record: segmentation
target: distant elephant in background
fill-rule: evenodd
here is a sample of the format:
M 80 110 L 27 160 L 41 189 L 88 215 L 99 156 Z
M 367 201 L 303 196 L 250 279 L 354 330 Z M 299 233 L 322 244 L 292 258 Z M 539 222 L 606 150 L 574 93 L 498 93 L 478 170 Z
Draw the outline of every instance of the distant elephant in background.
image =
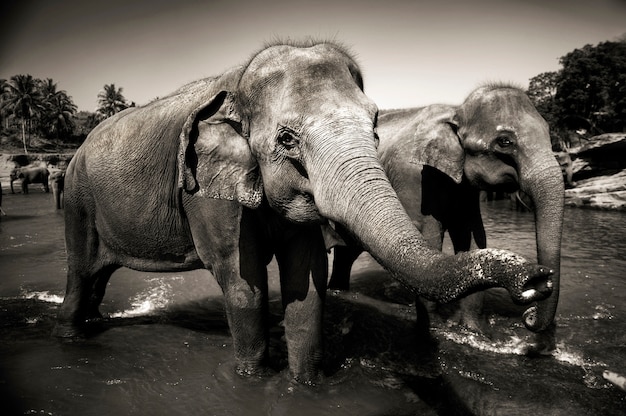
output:
M 38 183 L 42 184 L 46 193 L 50 192 L 48 183 L 49 177 L 49 172 L 47 168 L 43 167 L 22 167 L 14 169 L 10 172 L 10 182 L 11 192 L 15 194 L 13 183 L 16 180 L 21 180 L 22 194 L 28 194 L 28 184 Z
M 487 85 L 472 92 L 461 106 L 433 105 L 423 108 L 380 112 L 378 132 L 380 140 L 378 153 L 385 170 L 405 209 L 432 248 L 442 250 L 444 231 L 448 230 L 456 253 L 469 250 L 473 237 L 478 248 L 486 248 L 486 238 L 480 211 L 479 190 L 513 192 L 520 189 L 529 196 L 535 207 L 538 262 L 554 269 L 553 295 L 524 314 L 526 327 L 542 333 L 539 348 L 554 350 L 554 320 L 558 299 L 564 188 L 561 170 L 553 155 L 547 123 L 540 115 L 524 92 L 508 85 Z M 348 288 L 351 267 L 361 249 L 353 247 L 336 247 L 333 269 L 329 288 Z M 467 325 L 478 329 L 476 317 L 482 309 L 482 294 L 478 293 L 461 300 L 461 320 Z
M 65 338 L 79 336 L 100 317 L 99 308 L 112 273 L 122 266 L 143 271 L 179 271 L 203 268 L 210 270 L 221 287 L 239 375 L 263 374 L 268 358 L 268 264 L 274 256 L 279 268 L 289 369 L 294 379 L 308 384 L 317 381 L 322 356 L 322 321 L 328 266 L 324 234 L 334 223 L 342 226 L 407 288 L 437 301 L 448 301 L 468 292 L 496 286 L 506 287 L 514 300 L 524 305 L 551 295 L 550 270 L 505 250 L 487 249 L 451 256 L 429 249 L 400 204 L 376 155 L 376 123 L 378 108 L 364 92 L 361 72 L 347 51 L 336 44 L 307 42 L 300 44 L 273 44 L 253 55 L 249 61 L 218 76 L 195 81 L 166 96 L 144 106 L 129 108 L 101 122 L 89 135 L 70 162 L 65 177 L 65 233 L 68 262 L 66 291 L 54 333 Z
M 49 179 L 50 185 L 52 188 L 55 205 L 56 208 L 59 209 L 63 208 L 64 200 L 63 202 L 64 192 L 65 170 L 55 170 L 50 174 Z

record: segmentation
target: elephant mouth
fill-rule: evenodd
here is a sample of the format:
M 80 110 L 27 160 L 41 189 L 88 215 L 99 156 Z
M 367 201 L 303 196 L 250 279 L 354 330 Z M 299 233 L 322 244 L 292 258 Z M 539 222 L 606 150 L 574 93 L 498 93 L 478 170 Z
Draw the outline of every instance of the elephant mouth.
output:
M 270 202 L 271 206 L 286 217 L 289 221 L 297 223 L 323 223 L 327 220 L 321 214 L 315 203 L 314 197 L 311 193 L 305 192 L 299 192 L 293 196 L 290 200 L 276 205 Z

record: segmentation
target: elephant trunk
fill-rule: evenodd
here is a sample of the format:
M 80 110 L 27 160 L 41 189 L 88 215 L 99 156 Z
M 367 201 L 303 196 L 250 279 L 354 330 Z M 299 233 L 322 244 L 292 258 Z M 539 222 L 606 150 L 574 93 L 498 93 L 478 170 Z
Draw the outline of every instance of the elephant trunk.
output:
M 527 170 L 521 172 L 520 183 L 521 190 L 529 195 L 535 207 L 536 235 L 538 263 L 552 268 L 553 293 L 549 299 L 539 302 L 536 307 L 530 308 L 524 316 L 524 321 L 527 328 L 536 332 L 547 331 L 554 332 L 554 321 L 559 297 L 560 275 L 560 258 L 564 205 L 564 186 L 561 170 L 551 152 L 545 152 L 540 156 L 535 155 Z
M 389 182 L 377 157 L 373 139 L 360 140 L 341 138 L 341 151 L 336 151 L 337 141 L 320 154 L 308 168 L 317 206 L 323 216 L 343 225 L 381 265 L 391 272 L 394 277 L 416 293 L 438 302 L 446 302 L 473 291 L 490 287 L 501 286 L 507 288 L 514 300 L 523 303 L 545 298 L 550 292 L 550 284 L 544 281 L 538 289 L 528 287 L 529 279 L 538 275 L 546 277 L 548 273 L 515 254 L 502 250 L 486 249 L 450 256 L 428 248 L 426 242 L 406 214 Z

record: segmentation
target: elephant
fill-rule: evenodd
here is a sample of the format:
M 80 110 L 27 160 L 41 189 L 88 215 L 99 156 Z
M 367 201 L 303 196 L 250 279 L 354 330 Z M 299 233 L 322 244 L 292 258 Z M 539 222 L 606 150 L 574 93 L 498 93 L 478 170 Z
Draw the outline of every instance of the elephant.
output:
M 56 209 L 60 209 L 63 208 L 64 186 L 65 174 L 65 170 L 55 170 L 49 175 L 49 180 L 53 193 L 54 201 Z
M 245 63 L 219 75 L 189 83 L 173 93 L 145 105 L 127 109 L 101 122 L 88 136 L 69 164 L 65 176 L 65 237 L 68 262 L 66 291 L 53 333 L 59 337 L 79 338 L 89 335 L 102 316 L 98 310 L 111 274 L 121 266 L 141 271 L 156 272 L 208 269 L 220 285 L 233 343 L 236 372 L 244 377 L 268 373 L 268 264 L 274 256 L 278 265 L 283 308 L 288 370 L 292 379 L 305 384 L 317 383 L 322 377 L 322 316 L 328 276 L 327 241 L 339 224 L 410 290 L 440 301 L 455 298 L 466 292 L 494 286 L 505 287 L 515 301 L 525 305 L 551 295 L 551 270 L 506 250 L 489 249 L 451 256 L 430 249 L 405 213 L 380 164 L 376 152 L 376 121 L 378 108 L 364 92 L 361 71 L 348 51 L 336 43 L 306 41 L 273 43 L 258 51 Z
M 23 194 L 28 194 L 28 185 L 34 183 L 41 183 L 43 186 L 46 193 L 50 192 L 48 183 L 49 173 L 48 169 L 44 167 L 22 167 L 13 169 L 10 173 L 10 182 L 11 192 L 14 193 L 13 181 L 21 179 L 21 185 Z
M 486 248 L 486 237 L 481 217 L 479 199 L 481 190 L 527 195 L 535 212 L 538 261 L 554 270 L 552 297 L 537 304 L 536 314 L 526 317 L 526 326 L 539 333 L 535 347 L 540 352 L 547 353 L 555 348 L 555 327 L 554 318 L 558 300 L 560 268 L 560 254 L 563 214 L 564 185 L 560 167 L 552 153 L 548 126 L 524 92 L 518 88 L 501 83 L 484 85 L 472 91 L 460 106 L 436 104 L 421 108 L 393 110 L 380 113 L 378 131 L 380 142 L 378 153 L 384 168 L 407 213 L 429 243 L 430 247 L 441 250 L 445 231 L 449 232 L 455 253 L 469 250 L 473 239 L 478 248 Z M 348 289 L 352 264 L 362 249 L 350 243 L 348 247 L 336 247 L 330 285 L 331 289 Z M 454 317 L 470 328 L 483 332 L 478 316 L 482 310 L 483 293 L 478 293 L 460 300 L 460 309 Z

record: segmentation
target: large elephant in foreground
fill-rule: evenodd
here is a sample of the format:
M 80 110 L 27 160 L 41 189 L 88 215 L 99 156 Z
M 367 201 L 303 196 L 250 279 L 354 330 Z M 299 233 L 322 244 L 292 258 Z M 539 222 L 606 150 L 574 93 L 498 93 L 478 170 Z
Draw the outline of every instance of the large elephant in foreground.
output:
M 14 169 L 10 172 L 10 182 L 11 192 L 15 194 L 13 183 L 16 180 L 21 180 L 21 186 L 23 194 L 28 194 L 28 184 L 38 183 L 42 184 L 46 193 L 50 192 L 48 183 L 49 173 L 48 169 L 44 167 L 22 167 Z
M 538 303 L 536 313 L 526 315 L 525 322 L 530 329 L 543 333 L 541 348 L 554 349 L 554 319 L 558 298 L 564 186 L 561 170 L 552 152 L 548 126 L 523 91 L 507 85 L 489 85 L 474 90 L 460 106 L 434 105 L 422 108 L 390 111 L 380 113 L 378 131 L 380 138 L 379 155 L 384 168 L 404 208 L 432 248 L 441 250 L 445 231 L 449 233 L 456 253 L 469 250 L 473 238 L 479 248 L 486 248 L 486 238 L 480 211 L 479 190 L 514 192 L 520 189 L 529 196 L 535 209 L 538 262 L 553 269 L 553 294 L 549 299 Z M 347 289 L 352 264 L 361 251 L 354 246 L 336 248 L 333 271 L 328 287 Z M 476 314 L 482 306 L 482 293 L 461 300 L 462 322 L 477 329 Z
M 361 72 L 346 50 L 329 43 L 296 45 L 276 44 L 256 53 L 245 65 L 236 67 L 219 76 L 190 83 L 170 95 L 140 107 L 127 109 L 96 126 L 69 164 L 65 179 L 65 218 L 68 273 L 66 292 L 55 329 L 56 336 L 80 336 L 91 320 L 101 317 L 98 310 L 111 274 L 121 266 L 143 271 L 176 271 L 206 268 L 215 276 L 224 293 L 227 318 L 231 329 L 238 374 L 261 373 L 268 357 L 268 286 L 267 265 L 274 255 L 279 267 L 289 368 L 294 378 L 304 383 L 316 380 L 322 355 L 322 310 L 327 284 L 327 258 L 322 229 L 330 231 L 329 222 L 343 226 L 407 287 L 434 300 L 447 301 L 470 291 L 493 286 L 505 286 L 515 301 L 526 304 L 551 294 L 550 270 L 507 251 L 488 249 L 449 257 L 428 248 L 423 238 L 406 215 L 381 166 L 376 153 L 376 106 L 363 92 Z

